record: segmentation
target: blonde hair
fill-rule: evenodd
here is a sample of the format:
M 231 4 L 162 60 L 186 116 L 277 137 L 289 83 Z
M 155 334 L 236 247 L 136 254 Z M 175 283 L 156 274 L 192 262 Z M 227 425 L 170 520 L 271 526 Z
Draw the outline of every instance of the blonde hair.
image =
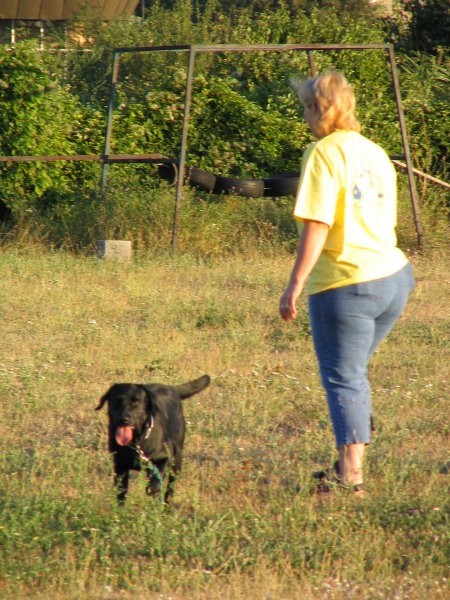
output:
M 356 101 L 353 89 L 342 74 L 336 71 L 327 71 L 321 75 L 300 83 L 293 83 L 302 104 L 313 102 L 317 110 L 317 117 L 314 121 L 312 129 L 314 135 L 319 138 L 323 137 L 338 129 L 360 131 L 361 127 L 354 113 Z

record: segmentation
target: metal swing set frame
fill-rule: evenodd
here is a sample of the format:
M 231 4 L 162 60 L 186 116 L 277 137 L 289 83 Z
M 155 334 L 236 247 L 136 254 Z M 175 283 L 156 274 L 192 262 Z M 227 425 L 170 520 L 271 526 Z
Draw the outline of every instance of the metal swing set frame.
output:
M 405 161 L 411 200 L 414 221 L 416 230 L 418 249 L 422 251 L 423 233 L 420 219 L 418 198 L 414 178 L 414 171 L 411 158 L 395 60 L 394 47 L 390 44 L 348 45 L 339 44 L 331 45 L 277 44 L 257 45 L 215 45 L 190 45 L 147 47 L 130 47 L 116 48 L 113 53 L 113 62 L 110 86 L 110 93 L 104 151 L 104 160 L 102 170 L 102 190 L 105 189 L 109 162 L 107 158 L 109 154 L 112 135 L 112 123 L 116 89 L 119 79 L 119 64 L 121 55 L 129 53 L 168 52 L 182 52 L 188 55 L 185 99 L 183 121 L 178 169 L 181 174 L 185 172 L 187 150 L 193 79 L 197 55 L 204 53 L 282 52 L 293 51 L 307 52 L 311 74 L 314 78 L 317 74 L 317 70 L 314 55 L 316 51 L 344 51 L 353 50 L 364 51 L 383 50 L 387 55 L 390 67 L 394 95 L 396 103 L 403 146 L 403 154 L 390 157 L 399 166 L 399 161 Z M 179 227 L 179 219 L 183 196 L 184 178 L 179 176 L 176 182 L 176 193 L 171 245 L 172 249 L 176 249 Z M 146 162 L 156 162 L 159 160 L 149 158 Z

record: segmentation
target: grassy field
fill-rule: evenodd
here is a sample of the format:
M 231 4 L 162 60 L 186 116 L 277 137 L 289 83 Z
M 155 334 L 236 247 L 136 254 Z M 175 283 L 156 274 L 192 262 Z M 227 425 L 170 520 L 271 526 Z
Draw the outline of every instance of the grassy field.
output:
M 418 284 L 404 316 L 374 358 L 370 368 L 377 429 L 367 460 L 367 497 L 359 500 L 339 492 L 326 501 L 310 494 L 310 473 L 334 460 L 333 440 L 314 358 L 304 298 L 298 320 L 287 326 L 277 315 L 278 300 L 292 264 L 292 255 L 280 251 L 201 260 L 183 254 L 136 258 L 126 264 L 34 248 L 8 246 L 0 251 L 1 352 L 0 357 L 0 592 L 1 598 L 199 600 L 398 599 L 448 598 L 449 420 L 449 352 L 448 251 L 428 249 L 423 255 L 411 253 Z M 132 478 L 129 500 L 123 510 L 116 507 L 106 436 L 106 414 L 94 412 L 98 399 L 114 381 L 180 383 L 207 372 L 212 376 L 212 386 L 184 404 L 188 424 L 184 468 L 175 492 L 173 509 L 167 510 L 146 496 L 143 476 Z

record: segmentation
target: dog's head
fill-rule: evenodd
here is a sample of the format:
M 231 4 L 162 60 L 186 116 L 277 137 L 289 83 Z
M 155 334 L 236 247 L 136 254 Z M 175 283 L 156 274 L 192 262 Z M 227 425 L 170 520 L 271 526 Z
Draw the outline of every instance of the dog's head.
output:
M 207 374 L 199 378 L 177 386 L 169 386 L 155 383 L 146 385 L 127 383 L 119 383 L 112 385 L 108 391 L 102 396 L 95 410 L 100 410 L 107 401 L 110 426 L 110 435 L 119 446 L 128 446 L 135 440 L 141 438 L 145 434 L 150 422 L 155 414 L 160 413 L 166 414 L 166 419 L 170 407 L 200 392 L 210 384 L 210 378 Z
M 132 443 L 134 438 L 141 435 L 150 416 L 151 402 L 148 392 L 145 387 L 137 384 L 119 383 L 121 384 L 114 384 L 101 398 L 96 410 L 100 410 L 107 401 L 110 424 L 116 443 L 120 446 L 127 446 Z

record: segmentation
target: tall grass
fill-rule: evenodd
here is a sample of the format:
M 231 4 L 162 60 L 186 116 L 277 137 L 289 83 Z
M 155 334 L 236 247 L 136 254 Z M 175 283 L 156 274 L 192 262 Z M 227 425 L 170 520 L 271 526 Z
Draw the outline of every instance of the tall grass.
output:
M 176 194 L 175 186 L 159 180 L 148 172 L 128 170 L 122 179 L 120 170 L 114 170 L 105 197 L 100 198 L 98 190 L 87 191 L 82 188 L 73 192 L 70 203 L 57 204 L 50 212 L 33 211 L 15 225 L 0 225 L 0 236 L 9 243 L 24 245 L 34 244 L 88 254 L 95 252 L 97 239 L 123 239 L 132 241 L 135 252 L 140 255 L 167 252 L 171 247 L 175 216 Z M 276 198 L 253 198 L 213 195 L 185 186 L 178 210 L 177 250 L 202 259 L 258 251 L 266 253 L 279 253 L 280 248 L 293 251 L 298 239 L 297 227 L 292 217 L 292 196 Z M 449 196 L 447 190 L 435 186 L 421 185 L 419 180 L 417 193 L 418 197 L 417 220 L 424 233 L 424 243 L 436 248 L 447 248 L 448 232 Z M 399 242 L 406 249 L 413 252 L 417 247 L 417 230 L 409 187 L 404 173 L 399 173 Z
M 313 353 L 304 298 L 295 324 L 285 325 L 277 315 L 278 298 L 292 265 L 292 254 L 274 244 L 229 253 L 209 252 L 139 252 L 130 263 L 119 263 L 23 243 L 4 246 L 0 254 L 2 337 L 0 356 L 0 588 L 1 598 L 104 599 L 135 598 L 174 600 L 401 598 L 448 598 L 448 340 L 448 252 L 443 244 L 428 237 L 424 254 L 411 253 L 418 284 L 403 319 L 377 353 L 370 367 L 377 427 L 367 464 L 368 497 L 362 500 L 338 493 L 326 502 L 310 494 L 310 472 L 333 461 L 333 440 Z M 143 476 L 133 478 L 127 505 L 119 510 L 114 499 L 111 461 L 106 447 L 106 415 L 93 411 L 101 394 L 115 381 L 180 383 L 204 373 L 212 375 L 211 388 L 184 403 L 188 426 L 184 468 L 176 488 L 173 508 L 165 509 L 145 496 Z M 409 224 L 402 238 L 412 241 Z

